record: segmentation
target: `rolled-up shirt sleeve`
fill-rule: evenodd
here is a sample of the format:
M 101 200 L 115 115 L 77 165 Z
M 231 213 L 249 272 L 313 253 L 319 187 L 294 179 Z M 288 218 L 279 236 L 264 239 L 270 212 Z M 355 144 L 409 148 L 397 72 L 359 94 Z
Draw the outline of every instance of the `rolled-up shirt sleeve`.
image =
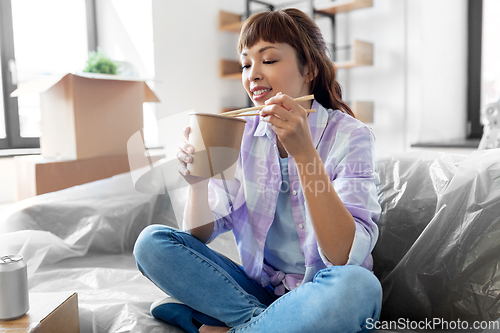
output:
M 361 127 L 354 130 L 343 145 L 340 156 L 334 156 L 330 162 L 335 164 L 335 169 L 331 176 L 334 188 L 339 197 L 353 217 L 356 229 L 348 260 L 346 265 L 358 265 L 372 270 L 372 262 L 371 253 L 378 238 L 378 230 L 377 223 L 381 213 L 381 209 L 378 199 L 377 191 L 378 177 L 376 172 L 373 149 L 374 143 L 374 137 L 369 127 Z M 327 267 L 333 266 L 321 251 L 318 245 L 318 250 L 322 260 Z
M 238 193 L 240 189 L 240 179 L 242 179 L 240 158 L 235 172 L 235 176 L 233 180 L 210 179 L 208 190 L 209 204 L 213 213 L 214 223 L 214 229 L 207 243 L 211 242 L 213 240 L 219 235 L 232 230 L 233 224 L 232 215 L 237 208 L 238 202 L 237 204 Z
M 209 204 L 212 210 L 214 221 L 214 229 L 212 234 L 207 243 L 211 242 L 214 239 L 219 235 L 228 231 L 232 229 L 231 205 L 230 196 L 224 187 L 223 181 L 219 180 L 211 179 L 209 183 Z M 228 183 L 226 180 L 226 185 Z

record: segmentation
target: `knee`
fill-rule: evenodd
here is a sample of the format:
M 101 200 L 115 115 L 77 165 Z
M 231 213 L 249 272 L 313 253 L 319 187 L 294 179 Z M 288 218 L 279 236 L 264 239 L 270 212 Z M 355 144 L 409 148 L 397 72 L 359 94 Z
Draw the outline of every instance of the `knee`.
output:
M 150 225 L 145 228 L 142 231 L 139 235 L 135 243 L 133 251 L 133 255 L 139 267 L 146 265 L 148 261 L 150 261 L 152 257 L 155 257 L 155 252 L 158 251 L 161 242 L 169 242 L 172 238 L 167 236 L 172 232 L 176 232 L 176 229 L 163 225 Z
M 382 296 L 382 290 L 380 282 L 376 276 L 369 270 L 359 266 L 349 265 L 343 267 L 345 272 L 342 272 L 344 281 L 345 281 L 349 284 L 352 291 L 365 296 L 369 300 L 381 300 Z
M 351 305 L 353 311 L 358 311 L 361 309 L 367 309 L 363 315 L 367 317 L 379 318 L 382 299 L 382 287 L 377 277 L 371 271 L 359 266 L 347 265 L 345 266 L 335 266 L 319 272 L 315 278 L 319 278 L 324 279 L 327 284 L 337 285 L 333 288 L 327 288 L 335 294 L 328 297 L 342 297 L 346 299 L 345 305 Z

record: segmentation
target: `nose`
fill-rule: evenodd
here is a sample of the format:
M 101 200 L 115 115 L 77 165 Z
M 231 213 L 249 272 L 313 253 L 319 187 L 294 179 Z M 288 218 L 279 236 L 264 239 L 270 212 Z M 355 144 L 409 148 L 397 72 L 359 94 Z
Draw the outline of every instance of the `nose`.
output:
M 248 74 L 248 79 L 250 82 L 255 81 L 262 80 L 263 76 L 259 65 L 257 64 L 253 64 L 250 69 L 249 73 Z

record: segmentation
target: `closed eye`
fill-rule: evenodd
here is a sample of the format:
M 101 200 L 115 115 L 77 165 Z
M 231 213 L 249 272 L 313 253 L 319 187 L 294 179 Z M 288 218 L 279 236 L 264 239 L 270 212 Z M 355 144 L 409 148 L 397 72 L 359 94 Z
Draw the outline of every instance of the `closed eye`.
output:
M 247 69 L 251 67 L 251 65 L 242 65 L 241 68 L 241 70 Z M 272 64 L 278 61 L 263 61 L 264 64 Z

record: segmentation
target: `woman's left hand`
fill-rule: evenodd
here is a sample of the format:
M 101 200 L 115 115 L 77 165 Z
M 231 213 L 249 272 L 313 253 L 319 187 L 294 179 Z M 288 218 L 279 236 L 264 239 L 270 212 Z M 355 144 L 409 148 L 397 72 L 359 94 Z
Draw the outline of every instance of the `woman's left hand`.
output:
M 313 143 L 310 129 L 308 121 L 308 113 L 301 105 L 289 96 L 281 93 L 279 93 L 265 102 L 266 106 L 261 110 L 260 115 L 262 121 L 269 123 L 288 153 L 290 155 L 296 159 L 300 156 L 306 154 L 315 149 Z

